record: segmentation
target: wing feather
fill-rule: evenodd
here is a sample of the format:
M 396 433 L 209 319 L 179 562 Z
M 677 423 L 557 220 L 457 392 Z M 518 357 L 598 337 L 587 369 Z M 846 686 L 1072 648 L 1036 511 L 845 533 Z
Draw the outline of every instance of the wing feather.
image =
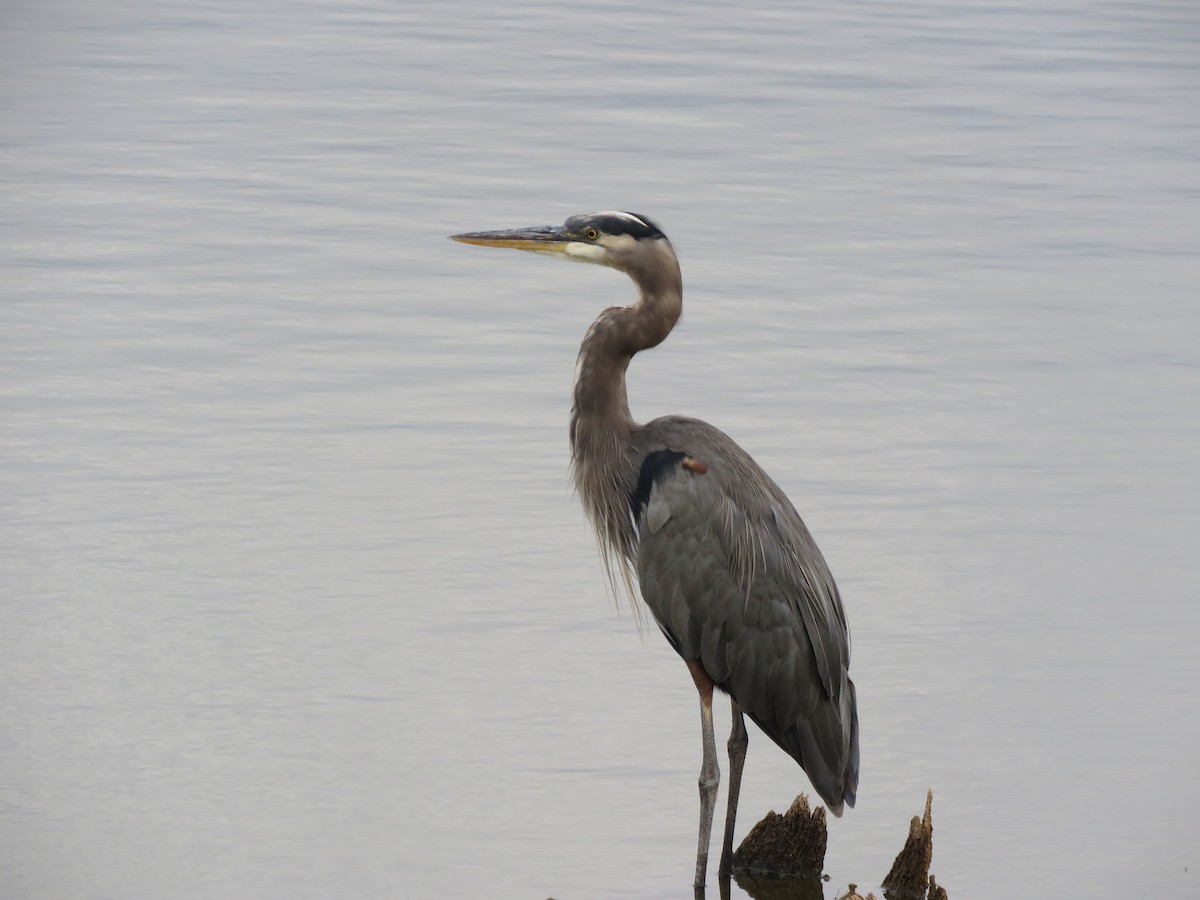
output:
M 800 763 L 834 814 L 840 814 L 844 801 L 853 805 L 858 773 L 857 718 L 854 689 L 848 673 L 850 657 L 849 636 L 840 596 L 823 557 L 790 501 L 742 449 L 720 431 L 700 421 L 673 417 L 649 423 L 642 431 L 643 453 L 655 466 L 651 477 L 639 480 L 644 493 L 634 513 L 638 518 L 637 571 L 643 599 L 677 651 L 686 659 L 699 661 L 706 672 L 769 736 Z

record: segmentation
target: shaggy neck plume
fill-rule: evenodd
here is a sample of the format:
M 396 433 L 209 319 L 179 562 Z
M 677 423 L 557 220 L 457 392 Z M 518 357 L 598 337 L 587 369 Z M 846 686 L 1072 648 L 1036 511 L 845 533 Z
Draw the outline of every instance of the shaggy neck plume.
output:
M 639 351 L 652 348 L 666 338 L 680 317 L 682 306 L 682 288 L 678 265 L 669 244 L 662 240 L 659 252 L 669 254 L 671 265 L 650 267 L 661 271 L 656 278 L 648 278 L 643 271 L 628 271 L 641 293 L 635 306 L 607 308 L 593 323 L 582 342 L 578 360 L 570 432 L 575 486 L 594 526 L 605 558 L 624 561 L 632 558 L 634 535 L 625 500 L 633 490 L 639 461 L 632 457 L 629 436 L 638 428 L 629 411 L 625 375 L 631 357 Z

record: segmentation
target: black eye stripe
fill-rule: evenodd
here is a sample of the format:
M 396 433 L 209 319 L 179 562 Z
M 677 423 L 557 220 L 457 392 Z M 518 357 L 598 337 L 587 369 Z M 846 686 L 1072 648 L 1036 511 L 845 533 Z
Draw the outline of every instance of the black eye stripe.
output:
M 654 224 L 643 216 L 632 213 L 601 212 L 571 217 L 565 224 L 566 230 L 584 234 L 589 240 L 593 240 L 601 234 L 618 235 L 628 235 L 637 239 L 667 238 L 664 233 Z M 592 231 L 598 232 L 594 238 Z

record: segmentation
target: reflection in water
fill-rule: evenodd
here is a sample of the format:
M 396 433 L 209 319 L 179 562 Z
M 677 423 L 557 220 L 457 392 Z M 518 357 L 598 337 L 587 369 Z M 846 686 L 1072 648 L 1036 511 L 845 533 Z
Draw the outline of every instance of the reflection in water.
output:
M 746 874 L 734 874 L 737 885 L 755 900 L 824 900 L 824 883 L 819 879 L 792 879 Z M 720 894 L 722 900 L 731 900 L 727 884 L 722 884 Z

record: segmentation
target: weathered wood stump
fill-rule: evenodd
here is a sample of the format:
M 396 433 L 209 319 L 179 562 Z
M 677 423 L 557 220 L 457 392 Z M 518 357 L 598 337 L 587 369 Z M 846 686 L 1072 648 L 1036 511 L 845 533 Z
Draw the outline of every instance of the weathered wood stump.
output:
M 826 810 L 820 806 L 811 811 L 806 795 L 802 794 L 797 796 L 788 811 L 782 816 L 772 811 L 751 829 L 734 854 L 732 864 L 735 873 L 818 880 L 822 873 L 827 844 Z
M 734 854 L 732 868 L 738 885 L 756 900 L 823 900 L 824 894 L 821 878 L 828 839 L 826 813 L 824 807 L 810 809 L 807 797 L 801 793 L 783 816 L 771 811 L 753 827 Z M 927 794 L 923 818 L 913 817 L 905 844 L 882 883 L 886 900 L 948 900 L 947 893 L 929 873 L 932 856 L 932 789 Z M 863 900 L 854 883 L 838 900 Z M 875 895 L 868 893 L 866 900 L 876 900 Z
M 931 788 L 928 792 L 923 818 L 913 817 L 905 844 L 882 883 L 886 897 L 890 900 L 925 900 L 928 889 L 930 898 L 935 886 L 929 874 L 932 857 L 932 821 L 931 816 L 932 794 Z

